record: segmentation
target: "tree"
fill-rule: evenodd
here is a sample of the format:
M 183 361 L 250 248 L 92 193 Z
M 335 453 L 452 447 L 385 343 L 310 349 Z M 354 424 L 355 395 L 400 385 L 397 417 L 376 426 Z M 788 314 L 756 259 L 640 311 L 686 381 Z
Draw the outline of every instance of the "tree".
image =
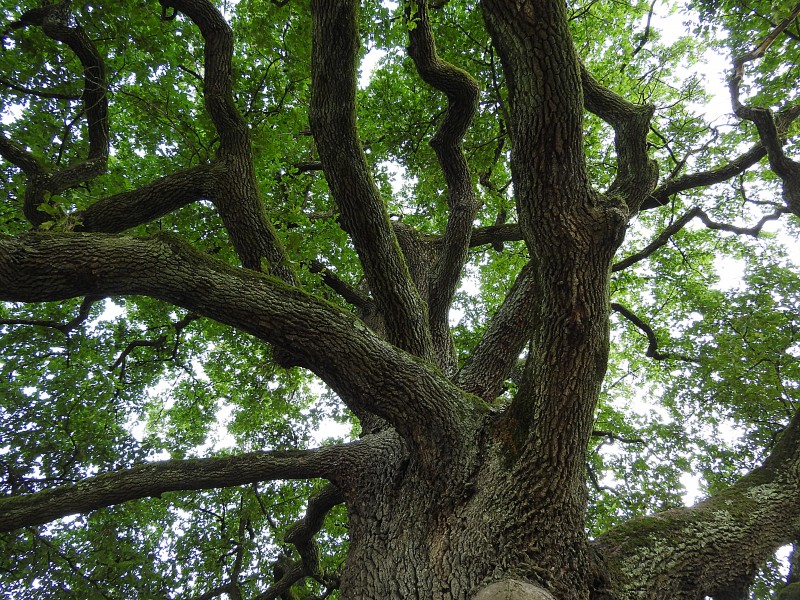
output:
M 0 245 L 2 415 L 0 527 L 4 532 L 1 583 L 14 597 L 139 598 L 469 598 L 515 587 L 531 598 L 746 598 L 796 586 L 797 568 L 781 583 L 773 564 L 777 548 L 798 540 L 800 444 L 800 272 L 767 224 L 780 219 L 784 239 L 797 236 L 800 196 L 795 97 L 799 6 L 773 1 L 768 10 L 726 0 L 698 0 L 685 9 L 687 35 L 665 44 L 652 18 L 658 3 L 554 0 L 460 2 L 290 1 L 129 0 L 105 2 L 5 2 L 2 71 L 4 201 Z M 728 121 L 711 122 L 702 114 L 710 98 L 701 78 L 686 74 L 712 46 L 730 58 Z M 321 421 L 353 422 L 353 438 L 310 447 Z M 684 507 L 680 489 L 688 473 L 697 476 L 707 499 Z M 359 84 L 359 62 L 370 47 L 384 56 L 368 83 Z M 745 273 L 742 285 L 721 285 L 718 271 L 737 267 Z

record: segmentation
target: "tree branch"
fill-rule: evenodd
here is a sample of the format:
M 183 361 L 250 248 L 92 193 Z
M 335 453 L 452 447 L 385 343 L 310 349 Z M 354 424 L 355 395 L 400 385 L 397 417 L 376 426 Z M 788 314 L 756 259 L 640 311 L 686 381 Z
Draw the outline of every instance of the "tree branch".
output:
M 777 118 L 770 109 L 745 105 L 740 102 L 740 85 L 744 76 L 745 65 L 762 57 L 782 32 L 800 16 L 800 1 L 788 16 L 779 23 L 754 50 L 741 56 L 735 57 L 733 62 L 734 72 L 729 81 L 729 87 L 732 105 L 736 115 L 755 124 L 761 142 L 766 149 L 771 169 L 782 179 L 783 198 L 790 210 L 800 217 L 800 163 L 789 158 L 783 150 L 785 127 L 800 114 L 800 105 L 795 104 L 780 111 Z
M 647 155 L 647 137 L 654 109 L 652 105 L 634 105 L 609 89 L 599 84 L 581 62 L 581 78 L 585 105 L 587 109 L 612 126 L 615 132 L 615 145 L 617 157 L 617 176 L 605 194 L 623 198 L 632 214 L 636 212 L 656 185 L 658 177 L 657 163 Z
M 721 223 L 714 221 L 700 207 L 694 207 L 662 231 L 657 238 L 642 250 L 631 255 L 611 266 L 613 272 L 623 270 L 643 260 L 651 255 L 657 250 L 667 244 L 669 240 L 697 216 L 710 229 L 757 237 L 767 222 L 778 219 L 784 214 L 789 212 L 788 208 L 777 208 L 773 213 L 763 216 L 755 226 L 748 228 Z
M 233 96 L 232 77 L 233 35 L 230 27 L 221 13 L 210 0 L 158 0 L 164 10 L 171 8 L 187 15 L 198 28 L 204 39 L 204 77 L 203 94 L 206 108 L 220 139 L 220 147 L 216 158 L 226 167 L 220 170 L 211 199 L 217 208 L 235 249 L 245 267 L 276 276 L 291 284 L 297 284 L 296 276 L 283 246 L 267 216 L 255 172 L 249 128 L 236 107 Z
M 493 402 L 502 391 L 503 383 L 511 374 L 526 343 L 530 338 L 534 321 L 537 315 L 538 302 L 536 282 L 536 269 L 533 262 L 529 262 L 523 267 L 503 303 L 494 316 L 482 338 L 467 362 L 455 377 L 455 383 L 465 391 L 476 395 L 488 402 Z
M 436 462 L 456 458 L 447 453 L 467 443 L 460 437 L 470 430 L 466 424 L 480 418 L 478 407 L 436 371 L 372 334 L 364 323 L 352 315 L 279 280 L 244 269 L 236 269 L 199 252 L 175 236 L 163 233 L 150 239 L 92 234 L 30 234 L 14 238 L 0 237 L 0 300 L 31 302 L 62 299 L 82 295 L 146 295 L 163 300 L 237 328 L 292 352 L 300 365 L 310 369 L 327 382 L 354 411 L 371 413 L 388 420 L 432 471 L 441 467 Z M 404 384 L 414 380 L 413 390 Z
M 595 545 L 609 567 L 613 588 L 623 597 L 640 597 L 646 589 L 658 590 L 659 597 L 682 598 L 711 596 L 719 597 L 737 581 L 747 581 L 756 571 L 781 545 L 793 541 L 800 511 L 800 414 L 794 417 L 761 467 L 755 469 L 726 490 L 689 508 L 682 508 L 630 521 L 611 530 L 598 538 Z
M 470 247 L 497 243 L 523 240 L 522 232 L 518 224 L 512 223 L 506 224 L 496 225 L 474 229 L 470 239 Z
M 413 283 L 393 230 L 384 204 L 376 187 L 358 136 L 355 105 L 356 65 L 359 43 L 357 27 L 357 3 L 351 0 L 332 3 L 319 0 L 312 2 L 313 33 L 312 62 L 312 95 L 309 119 L 331 192 L 341 211 L 340 222 L 351 238 L 362 264 L 379 311 L 384 319 L 389 341 L 425 359 L 433 358 L 433 346 L 428 326 L 427 311 L 423 301 Z
M 25 12 L 19 20 L 8 27 L 9 32 L 31 25 L 40 27 L 47 36 L 66 45 L 77 57 L 82 65 L 84 82 L 81 97 L 87 124 L 88 153 L 86 158 L 63 169 L 51 173 L 37 158 L 20 146 L 0 135 L 0 155 L 19 167 L 27 175 L 25 198 L 23 210 L 27 220 L 37 227 L 49 219 L 48 214 L 38 208 L 51 197 L 91 179 L 105 171 L 109 149 L 108 120 L 108 102 L 106 92 L 105 65 L 95 46 L 72 14 L 68 2 L 61 2 Z
M 341 279 L 320 261 L 312 260 L 309 270 L 313 273 L 321 275 L 323 282 L 337 294 L 350 304 L 359 309 L 364 310 L 368 309 L 372 303 L 370 298 L 362 294 Z
M 91 308 L 98 298 L 87 296 L 81 304 L 78 313 L 75 318 L 65 323 L 61 323 L 56 321 L 42 320 L 12 319 L 0 319 L 0 325 L 24 325 L 42 327 L 54 329 L 66 335 L 84 322 L 88 318 Z
M 695 188 L 709 186 L 726 181 L 742 173 L 757 163 L 768 153 L 762 144 L 757 144 L 743 154 L 716 168 L 669 179 L 657 187 L 641 206 L 641 210 L 647 210 L 666 205 L 671 197 L 675 194 Z
M 447 184 L 449 213 L 438 261 L 432 273 L 429 295 L 429 317 L 434 346 L 438 356 L 453 355 L 453 363 L 443 365 L 445 372 L 451 372 L 456 368 L 448 321 L 449 309 L 467 258 L 472 224 L 480 207 L 480 202 L 474 191 L 462 142 L 477 110 L 479 91 L 478 83 L 466 72 L 441 59 L 438 55 L 429 20 L 427 0 L 418 0 L 409 4 L 408 14 L 411 19 L 408 52 L 424 82 L 446 95 L 448 102 L 444 117 L 430 143 L 436 154 Z
M 170 492 L 237 486 L 267 480 L 328 477 L 335 473 L 340 456 L 348 450 L 347 446 L 330 446 L 313 450 L 261 452 L 218 458 L 171 460 L 147 464 L 120 471 L 106 473 L 88 478 L 76 484 L 24 495 L 0 497 L 0 531 L 9 531 L 22 527 L 41 524 L 73 514 L 86 512 L 132 500 L 156 496 Z
M 692 358 L 684 355 L 670 352 L 660 352 L 658 349 L 658 342 L 655 334 L 651 327 L 641 319 L 634 313 L 619 303 L 611 303 L 612 310 L 620 314 L 632 323 L 645 334 L 648 340 L 648 348 L 646 352 L 646 357 L 658 360 L 668 360 L 673 359 L 691 362 L 698 362 L 696 358 Z
M 300 555 L 305 575 L 321 581 L 323 576 L 320 559 L 318 546 L 314 538 L 323 526 L 325 517 L 333 507 L 346 501 L 338 487 L 329 484 L 318 493 L 309 498 L 307 511 L 304 517 L 292 525 L 286 532 L 284 537 L 285 541 L 294 545 Z

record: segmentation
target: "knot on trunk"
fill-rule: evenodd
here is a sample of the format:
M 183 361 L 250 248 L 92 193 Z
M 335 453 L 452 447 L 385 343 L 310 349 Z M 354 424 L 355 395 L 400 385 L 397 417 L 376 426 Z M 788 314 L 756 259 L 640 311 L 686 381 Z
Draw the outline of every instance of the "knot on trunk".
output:
M 506 579 L 491 584 L 481 589 L 474 595 L 472 600 L 555 600 L 554 596 L 541 587 L 515 579 Z

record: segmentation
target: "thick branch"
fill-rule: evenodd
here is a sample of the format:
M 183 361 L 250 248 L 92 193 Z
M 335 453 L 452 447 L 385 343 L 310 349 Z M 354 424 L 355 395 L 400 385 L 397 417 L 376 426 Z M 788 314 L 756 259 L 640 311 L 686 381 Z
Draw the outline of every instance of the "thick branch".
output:
M 586 108 L 613 127 L 615 134 L 615 145 L 617 157 L 617 175 L 606 194 L 613 196 L 618 195 L 624 199 L 631 213 L 636 212 L 656 185 L 658 176 L 657 163 L 647 155 L 647 137 L 654 109 L 653 105 L 635 105 L 598 83 L 581 63 L 581 77 Z
M 534 263 L 530 262 L 523 267 L 502 305 L 492 319 L 484 335 L 467 362 L 458 374 L 455 381 L 463 390 L 476 395 L 488 402 L 494 401 L 501 392 L 504 382 L 510 375 L 526 343 L 530 339 L 539 304 L 536 292 L 536 271 Z
M 92 234 L 31 234 L 15 238 L 0 238 L 0 296 L 2 300 L 31 302 L 63 299 L 81 295 L 145 295 L 165 300 L 239 329 L 290 351 L 301 365 L 311 369 L 325 381 L 357 412 L 371 412 L 389 421 L 433 470 L 434 463 L 465 443 L 461 438 L 470 428 L 467 424 L 478 418 L 477 407 L 466 400 L 461 392 L 434 370 L 377 337 L 357 318 L 296 288 L 248 270 L 236 269 L 197 251 L 175 236 L 163 234 L 150 239 Z M 413 388 L 406 387 L 409 380 L 415 382 Z
M 337 462 L 346 447 L 324 447 L 319 449 L 306 451 L 282 451 L 250 453 L 232 457 L 162 461 L 91 477 L 76 484 L 24 495 L 0 498 L 0 531 L 9 531 L 17 528 L 45 523 L 71 514 L 82 513 L 132 500 L 160 495 L 169 492 L 236 486 L 265 480 L 329 477 L 335 472 Z
M 217 208 L 243 266 L 276 276 L 295 285 L 297 279 L 284 248 L 267 216 L 254 168 L 250 134 L 248 127 L 235 105 L 232 86 L 233 35 L 230 27 L 221 13 L 210 0 L 159 0 L 164 9 L 171 8 L 187 15 L 199 29 L 204 39 L 204 80 L 203 91 L 206 108 L 220 139 L 218 158 L 225 168 L 220 171 L 211 199 Z
M 429 318 L 437 354 L 450 353 L 451 345 L 448 318 L 449 310 L 468 252 L 472 224 L 481 204 L 474 191 L 462 141 L 477 110 L 479 91 L 478 83 L 466 72 L 443 60 L 438 56 L 429 20 L 427 0 L 415 0 L 410 3 L 409 45 L 408 50 L 423 81 L 446 95 L 448 103 L 444 117 L 430 143 L 436 154 L 447 184 L 449 213 L 438 262 L 432 274 L 429 299 Z
M 665 598 L 688 599 L 708 596 L 719 597 L 731 587 L 732 582 L 746 581 L 781 545 L 793 541 L 800 512 L 800 417 L 796 414 L 763 465 L 749 473 L 728 489 L 690 508 L 679 509 L 628 522 L 601 536 L 596 545 L 610 568 L 613 588 L 620 599 L 647 598 Z
M 474 229 L 470 239 L 470 247 L 474 247 L 482 245 L 514 241 L 521 241 L 523 238 L 521 230 L 518 225 L 514 223 L 506 224 L 496 225 Z
M 384 204 L 376 187 L 358 136 L 355 105 L 356 65 L 359 43 L 357 27 L 357 3 L 352 0 L 329 2 L 320 0 L 313 2 L 312 97 L 309 119 L 331 193 L 341 210 L 340 222 L 351 237 L 366 274 L 378 308 L 385 321 L 389 341 L 421 357 L 433 357 L 433 346 L 429 330 L 426 307 L 413 283 L 393 230 Z
M 216 184 L 224 167 L 218 163 L 211 165 L 204 165 L 181 170 L 134 190 L 117 194 L 96 202 L 86 209 L 75 214 L 73 219 L 77 224 L 74 230 L 110 233 L 118 233 L 145 223 L 151 222 L 195 201 L 214 197 Z

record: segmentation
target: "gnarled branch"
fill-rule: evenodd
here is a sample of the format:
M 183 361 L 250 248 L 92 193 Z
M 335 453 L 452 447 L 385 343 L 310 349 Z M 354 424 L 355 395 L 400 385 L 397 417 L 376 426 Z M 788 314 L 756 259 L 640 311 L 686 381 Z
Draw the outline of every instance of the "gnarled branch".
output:
M 442 367 L 447 372 L 454 372 L 455 358 L 448 323 L 449 310 L 468 252 L 472 223 L 481 204 L 474 190 L 462 142 L 477 109 L 479 90 L 478 84 L 469 74 L 440 58 L 437 52 L 429 20 L 427 0 L 414 1 L 413 27 L 409 27 L 409 53 L 421 78 L 429 85 L 446 95 L 448 102 L 444 117 L 430 143 L 436 154 L 447 184 L 448 218 L 437 263 L 433 269 L 429 292 L 429 317 L 434 345 Z
M 357 133 L 355 104 L 356 64 L 359 42 L 357 27 L 357 3 L 352 0 L 343 0 L 335 3 L 320 0 L 312 2 L 313 34 L 312 61 L 312 95 L 309 119 L 324 170 L 331 192 L 341 211 L 340 222 L 351 238 L 363 266 L 378 308 L 385 322 L 389 341 L 425 359 L 433 358 L 433 345 L 428 325 L 426 306 L 413 283 L 390 222 L 388 214 L 373 179 Z

